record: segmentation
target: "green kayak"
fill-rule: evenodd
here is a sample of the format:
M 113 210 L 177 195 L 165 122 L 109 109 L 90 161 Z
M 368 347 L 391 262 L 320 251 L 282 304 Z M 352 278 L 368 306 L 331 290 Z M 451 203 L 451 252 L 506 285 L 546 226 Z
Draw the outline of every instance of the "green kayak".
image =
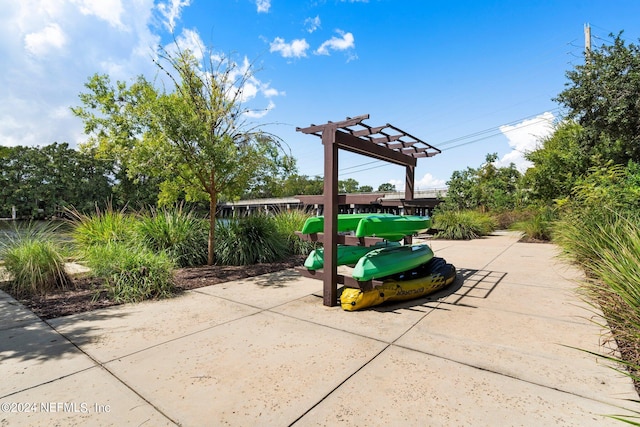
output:
M 361 237 L 372 236 L 382 238 L 391 241 L 398 241 L 407 236 L 427 231 L 431 226 L 431 218 L 427 216 L 395 216 L 371 216 L 361 219 L 356 229 L 355 233 L 356 237 Z
M 369 252 L 360 258 L 356 265 L 352 274 L 353 278 L 360 281 L 364 281 L 381 278 L 413 269 L 430 260 L 434 255 L 430 247 L 426 244 L 415 244 L 386 248 L 382 248 Z
M 374 250 L 386 247 L 396 247 L 400 244 L 396 242 L 382 242 L 369 247 L 361 246 L 355 246 L 337 245 L 337 265 L 348 265 L 357 263 L 362 256 Z M 323 268 L 324 264 L 324 248 L 319 248 L 312 251 L 308 256 L 304 263 L 304 267 L 310 270 L 317 270 Z
M 338 232 L 355 231 L 362 219 L 373 216 L 379 217 L 390 216 L 397 216 L 390 214 L 378 214 L 367 213 L 363 214 L 338 214 Z M 302 228 L 301 233 L 304 234 L 311 234 L 321 232 L 324 230 L 324 216 L 316 216 L 308 218 Z

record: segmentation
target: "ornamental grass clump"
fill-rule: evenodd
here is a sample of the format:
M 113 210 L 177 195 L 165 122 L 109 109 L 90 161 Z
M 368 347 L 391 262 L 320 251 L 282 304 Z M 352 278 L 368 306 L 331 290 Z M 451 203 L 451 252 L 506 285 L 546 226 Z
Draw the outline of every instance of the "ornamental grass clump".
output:
M 295 234 L 296 231 L 300 231 L 310 215 L 300 210 L 283 210 L 276 213 L 273 218 L 274 223 L 277 231 L 286 242 L 288 249 L 290 255 L 307 255 L 315 248 L 316 244 L 312 242 L 305 241 Z
M 585 288 L 590 299 L 598 303 L 613 329 L 627 330 L 622 325 L 640 325 L 640 251 L 640 213 L 617 213 L 610 210 L 608 214 L 602 213 L 598 221 L 592 221 L 585 217 L 577 219 L 574 215 L 562 221 L 556 229 L 557 238 L 555 240 L 569 257 L 584 268 L 589 278 Z M 628 338 L 635 342 L 640 352 L 640 329 L 633 327 L 626 334 Z
M 4 261 L 4 267 L 9 273 L 11 277 L 9 288 L 10 292 L 16 296 L 45 295 L 50 291 L 66 289 L 72 286 L 72 282 L 64 268 L 65 261 L 62 254 L 63 250 L 60 242 L 55 236 L 53 227 L 49 226 L 40 229 L 30 225 L 24 229 L 16 228 L 14 233 L 9 234 L 0 248 L 0 256 Z
M 443 239 L 462 240 L 469 240 L 490 234 L 495 228 L 495 221 L 487 214 L 470 210 L 443 210 L 435 213 L 433 219 L 433 226 L 437 231 L 434 237 Z
M 110 298 L 119 303 L 136 302 L 152 298 L 163 298 L 171 296 L 174 292 L 173 275 L 173 264 L 165 252 L 155 253 L 141 246 L 133 247 L 129 244 L 118 242 L 113 242 L 106 245 L 95 245 L 87 249 L 85 261 L 95 276 L 103 278 Z
M 218 221 L 216 228 L 216 242 L 215 251 L 217 263 L 223 265 L 250 265 L 258 263 L 267 263 L 283 260 L 288 254 L 287 241 L 277 230 L 272 216 L 265 214 L 254 214 L 249 216 L 240 218 L 233 218 L 223 221 Z
M 552 208 L 546 207 L 533 211 L 529 218 L 524 219 L 511 224 L 510 228 L 521 231 L 525 234 L 522 239 L 524 241 L 550 241 L 552 238 L 552 234 L 554 226 L 554 222 L 558 217 Z
M 555 228 L 554 241 L 562 247 L 565 255 L 578 264 L 586 271 L 587 278 L 580 289 L 589 303 L 593 305 L 596 312 L 601 311 L 604 317 L 602 325 L 610 327 L 622 356 L 624 366 L 636 384 L 636 388 L 640 389 L 640 265 L 640 213 L 633 211 L 616 212 L 607 208 L 596 207 L 577 210 L 566 215 Z
M 134 218 L 126 213 L 124 209 L 115 211 L 109 203 L 103 211 L 97 207 L 95 213 L 91 214 L 84 214 L 74 209 L 67 210 L 72 228 L 71 236 L 76 244 L 81 250 L 96 245 L 103 245 L 114 242 L 120 242 L 131 241 L 134 229 Z
M 207 261 L 207 243 L 209 228 L 208 221 L 197 217 L 192 211 L 186 211 L 180 206 L 172 208 L 167 208 L 139 214 L 138 219 L 134 227 L 137 238 L 144 246 L 155 252 L 165 252 L 177 267 L 186 267 L 204 265 Z

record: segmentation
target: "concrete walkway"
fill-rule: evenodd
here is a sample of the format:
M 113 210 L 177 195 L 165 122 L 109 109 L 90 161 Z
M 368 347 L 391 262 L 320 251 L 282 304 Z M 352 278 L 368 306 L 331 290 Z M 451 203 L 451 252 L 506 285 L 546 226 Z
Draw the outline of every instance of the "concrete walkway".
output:
M 432 241 L 434 252 L 458 268 L 458 279 L 451 287 L 431 297 L 354 312 L 322 306 L 321 283 L 289 271 L 193 290 L 175 299 L 120 306 L 43 322 L 7 295 L 0 294 L 0 426 L 29 425 L 159 425 L 386 426 L 496 426 L 593 426 L 622 425 L 603 415 L 628 413 L 620 407 L 640 409 L 624 399 L 638 399 L 630 380 L 611 369 L 605 360 L 574 348 L 607 353 L 605 331 L 590 320 L 596 315 L 574 293 L 581 272 L 556 260 L 557 249 L 554 245 L 518 243 L 514 233 L 499 233 L 488 238 L 462 242 Z

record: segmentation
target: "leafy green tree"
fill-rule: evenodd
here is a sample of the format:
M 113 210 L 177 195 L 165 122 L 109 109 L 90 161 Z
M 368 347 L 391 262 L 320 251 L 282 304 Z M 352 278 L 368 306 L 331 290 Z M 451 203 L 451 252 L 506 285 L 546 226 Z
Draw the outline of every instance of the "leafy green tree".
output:
M 16 147 L 1 147 L 0 164 L 0 199 L 2 202 L 2 209 L 3 215 L 9 216 L 11 212 L 11 208 L 15 205 L 18 217 L 30 217 L 38 210 L 38 202 L 41 196 L 41 188 L 40 184 L 42 180 L 38 176 L 38 164 L 42 163 L 35 148 L 18 146 Z
M 287 178 L 295 173 L 297 169 L 295 159 L 290 156 L 282 156 L 278 147 L 273 144 L 269 144 L 269 141 L 265 141 L 264 157 L 268 160 L 258 166 L 262 169 L 257 171 L 248 183 L 248 187 L 242 195 L 241 199 L 256 199 L 260 198 L 285 197 L 284 183 Z
M 323 178 L 316 176 L 313 178 L 303 175 L 293 174 L 286 178 L 283 183 L 283 187 L 282 196 L 309 195 L 319 195 L 323 194 L 323 189 L 324 183 Z
M 591 164 L 591 160 L 580 147 L 580 141 L 583 129 L 580 125 L 572 121 L 564 121 L 557 126 L 552 135 L 542 140 L 540 145 L 537 149 L 525 154 L 526 158 L 534 164 L 527 170 L 524 177 L 525 186 L 531 189 L 533 198 L 548 204 L 555 200 L 569 197 L 575 184 L 587 171 Z
M 497 167 L 493 164 L 497 159 L 497 153 L 486 155 L 485 163 L 476 169 L 468 167 L 465 171 L 454 171 L 448 183 L 448 192 L 443 209 L 449 208 L 458 209 L 479 209 L 483 211 L 513 209 L 519 202 L 520 194 L 518 185 L 521 175 L 513 163 L 508 167 Z
M 589 173 L 577 181 L 573 189 L 574 201 L 588 212 L 601 211 L 608 209 L 614 212 L 628 211 L 636 213 L 640 211 L 640 164 L 631 161 L 625 166 L 608 161 L 606 164 L 590 168 Z
M 95 202 L 103 202 L 111 197 L 111 184 L 110 180 L 111 170 L 110 163 L 96 160 L 91 156 L 70 148 L 67 143 L 54 143 L 43 147 L 3 147 L 0 151 L 0 211 L 0 215 L 6 215 L 15 205 L 18 216 L 34 218 L 55 215 L 62 207 L 73 206 L 82 211 L 93 208 Z
M 364 185 L 359 187 L 358 192 L 363 193 L 369 193 L 373 192 L 373 187 L 368 185 Z
M 350 179 L 342 180 L 338 180 L 338 192 L 343 193 L 354 193 L 358 192 L 359 183 L 354 179 L 352 178 L 348 178 Z
M 159 203 L 167 204 L 183 198 L 189 201 L 207 200 L 209 204 L 210 228 L 208 246 L 208 264 L 214 264 L 215 218 L 217 201 L 221 197 L 229 199 L 238 198 L 265 169 L 276 167 L 272 163 L 274 150 L 283 148 L 278 138 L 247 122 L 244 104 L 244 91 L 253 77 L 253 69 L 249 64 L 241 66 L 229 58 L 208 52 L 202 56 L 209 59 L 201 63 L 191 51 L 178 49 L 174 54 L 163 50 L 156 64 L 173 85 L 173 92 L 159 91 L 141 75 L 130 87 L 123 82 L 112 85 L 108 76 L 94 75 L 86 85 L 90 92 L 79 95 L 84 107 L 73 108 L 73 112 L 85 122 L 85 131 L 90 135 L 88 145 L 104 155 L 119 160 L 131 178 L 138 174 L 161 177 Z
M 385 192 L 395 192 L 396 190 L 396 188 L 394 184 L 388 183 L 383 183 L 378 187 L 378 191 Z
M 638 102 L 640 98 L 640 47 L 634 44 L 626 44 L 619 33 L 611 46 L 604 44 L 590 53 L 587 57 L 584 65 L 579 65 L 567 73 L 567 88 L 557 96 L 556 100 L 568 109 L 568 118 L 575 120 L 584 128 L 579 140 L 582 149 L 587 156 L 598 155 L 604 161 L 611 160 L 618 164 L 626 165 L 629 160 L 640 161 L 640 108 Z

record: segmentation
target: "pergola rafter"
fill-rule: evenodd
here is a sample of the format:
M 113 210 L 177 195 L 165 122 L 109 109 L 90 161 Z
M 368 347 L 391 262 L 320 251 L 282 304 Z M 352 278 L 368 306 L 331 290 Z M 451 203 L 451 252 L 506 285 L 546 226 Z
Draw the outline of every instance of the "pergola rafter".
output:
M 328 122 L 322 125 L 314 125 L 304 128 L 295 128 L 300 132 L 320 137 L 324 146 L 324 233 L 323 240 L 324 246 L 323 299 L 325 305 L 332 306 L 337 303 L 337 283 L 347 283 L 346 278 L 337 276 L 337 246 L 338 242 L 337 225 L 338 203 L 338 150 L 340 149 L 399 165 L 404 166 L 406 171 L 405 186 L 405 201 L 413 201 L 415 170 L 418 158 L 431 157 L 442 152 L 439 149 L 390 124 L 373 127 L 362 122 L 369 118 L 368 114 L 351 118 L 338 122 Z

